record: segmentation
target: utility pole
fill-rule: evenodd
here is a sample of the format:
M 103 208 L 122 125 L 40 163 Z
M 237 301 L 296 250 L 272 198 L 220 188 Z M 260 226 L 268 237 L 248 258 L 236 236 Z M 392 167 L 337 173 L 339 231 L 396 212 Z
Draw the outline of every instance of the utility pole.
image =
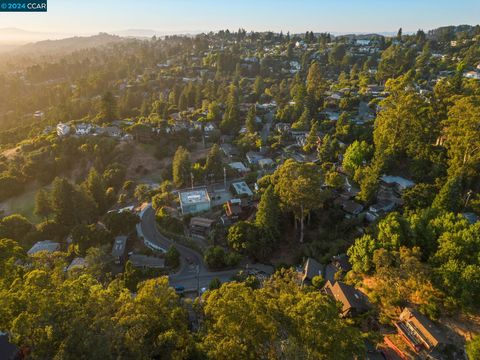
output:
M 196 268 L 197 280 L 197 294 L 200 295 L 199 279 L 199 275 L 200 271 L 199 265 L 198 263 Z
M 223 168 L 224 172 L 224 187 L 226 191 L 227 188 L 227 178 L 226 167 Z

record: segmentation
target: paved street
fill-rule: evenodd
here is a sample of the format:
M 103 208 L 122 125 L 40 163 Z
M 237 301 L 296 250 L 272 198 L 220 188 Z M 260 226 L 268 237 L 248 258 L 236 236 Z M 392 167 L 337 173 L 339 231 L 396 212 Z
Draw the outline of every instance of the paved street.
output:
M 180 254 L 180 266 L 178 272 L 169 276 L 170 286 L 183 286 L 187 290 L 195 290 L 198 288 L 207 287 L 212 279 L 219 278 L 222 283 L 230 280 L 232 276 L 236 274 L 241 269 L 236 269 L 232 270 L 215 272 L 209 271 L 204 263 L 202 255 L 191 249 L 180 244 L 176 243 L 159 233 L 156 227 L 155 214 L 154 210 L 150 205 L 142 211 L 141 216 L 142 221 L 140 225 L 142 236 L 151 243 L 158 247 L 166 250 L 174 244 Z M 191 264 L 187 262 L 187 258 L 190 259 Z

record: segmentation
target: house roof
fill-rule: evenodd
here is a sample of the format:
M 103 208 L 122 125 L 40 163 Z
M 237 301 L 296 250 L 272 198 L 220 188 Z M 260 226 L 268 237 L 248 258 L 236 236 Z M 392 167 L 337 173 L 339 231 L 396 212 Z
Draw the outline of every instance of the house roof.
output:
M 434 347 L 441 343 L 445 343 L 446 339 L 443 333 L 428 319 L 423 315 L 414 309 L 410 308 L 405 308 L 400 315 L 400 320 L 404 322 L 409 324 L 411 328 L 413 328 L 421 338 L 421 340 L 428 343 L 430 347 Z
M 303 281 L 308 280 L 306 279 L 311 280 L 316 276 L 321 275 L 323 276 L 324 270 L 324 265 L 321 264 L 314 259 L 312 258 L 308 258 L 304 266 L 304 272 Z
M 206 228 L 210 228 L 214 222 L 215 221 L 210 219 L 201 217 L 192 217 L 190 221 L 190 226 L 202 227 Z
M 28 250 L 27 254 L 29 255 L 33 255 L 41 251 L 54 252 L 59 250 L 60 248 L 60 244 L 56 242 L 54 242 L 50 240 L 46 240 L 44 241 L 40 241 L 34 244 L 30 250 Z
M 357 290 L 353 287 L 346 284 L 342 282 L 338 281 L 333 284 L 328 280 L 324 288 L 327 294 L 335 298 L 335 299 L 343 304 L 342 313 L 345 313 L 352 309 L 360 310 L 366 310 L 367 306 L 364 298 L 362 294 Z
M 15 345 L 11 343 L 10 342 L 7 334 L 0 333 L 0 358 L 3 359 L 7 360 L 14 359 L 18 356 L 19 352 L 19 348 Z
M 395 176 L 383 175 L 381 178 L 382 181 L 388 184 L 396 184 L 405 189 L 413 186 L 416 184 L 412 181 L 399 176 Z
M 188 191 L 184 191 L 179 193 L 180 200 L 182 204 L 192 204 L 210 202 L 210 200 L 207 189 L 203 187 L 203 189 L 192 190 Z
M 133 254 L 129 256 L 129 259 L 134 267 L 156 268 L 164 268 L 165 266 L 165 259 L 156 257 L 143 255 L 139 254 Z
M 67 268 L 67 271 L 69 271 L 75 268 L 84 268 L 88 266 L 87 262 L 85 259 L 85 258 L 80 257 L 75 257 Z
M 238 182 L 232 183 L 232 186 L 237 194 L 238 195 L 247 194 L 245 195 L 252 196 L 253 194 L 253 193 L 248 186 L 245 181 L 242 181 Z
M 236 216 L 241 214 L 242 212 L 241 201 L 240 203 L 229 201 L 226 203 L 227 209 L 227 211 L 226 212 L 228 216 Z
M 126 246 L 127 236 L 117 236 L 115 239 L 111 254 L 115 257 L 119 257 L 123 255 L 125 251 Z

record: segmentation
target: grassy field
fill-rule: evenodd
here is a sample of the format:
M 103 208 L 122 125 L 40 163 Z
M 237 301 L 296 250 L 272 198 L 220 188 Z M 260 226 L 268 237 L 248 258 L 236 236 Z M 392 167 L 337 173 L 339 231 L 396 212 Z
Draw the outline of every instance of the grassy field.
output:
M 0 204 L 0 210 L 4 211 L 6 216 L 15 213 L 25 216 L 30 222 L 37 223 L 41 221 L 41 219 L 34 215 L 35 195 L 38 190 L 37 188 L 33 188 L 26 191 L 22 194 L 18 196 L 9 199 L 1 203 Z

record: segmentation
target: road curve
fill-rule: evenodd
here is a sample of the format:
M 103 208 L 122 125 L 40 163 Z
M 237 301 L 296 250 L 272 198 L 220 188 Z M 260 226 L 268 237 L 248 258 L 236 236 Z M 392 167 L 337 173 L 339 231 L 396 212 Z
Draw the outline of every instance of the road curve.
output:
M 154 250 L 166 252 L 173 244 L 180 254 L 180 267 L 176 273 L 169 275 L 169 281 L 172 286 L 184 286 L 186 290 L 197 290 L 198 288 L 207 287 L 212 279 L 219 278 L 222 283 L 230 280 L 232 276 L 236 274 L 241 269 L 213 272 L 208 270 L 201 254 L 192 249 L 177 243 L 166 237 L 161 234 L 156 227 L 155 212 L 150 204 L 144 208 L 140 214 L 141 220 L 137 227 L 137 232 L 143 239 L 146 246 Z M 186 261 L 188 257 L 190 263 Z

